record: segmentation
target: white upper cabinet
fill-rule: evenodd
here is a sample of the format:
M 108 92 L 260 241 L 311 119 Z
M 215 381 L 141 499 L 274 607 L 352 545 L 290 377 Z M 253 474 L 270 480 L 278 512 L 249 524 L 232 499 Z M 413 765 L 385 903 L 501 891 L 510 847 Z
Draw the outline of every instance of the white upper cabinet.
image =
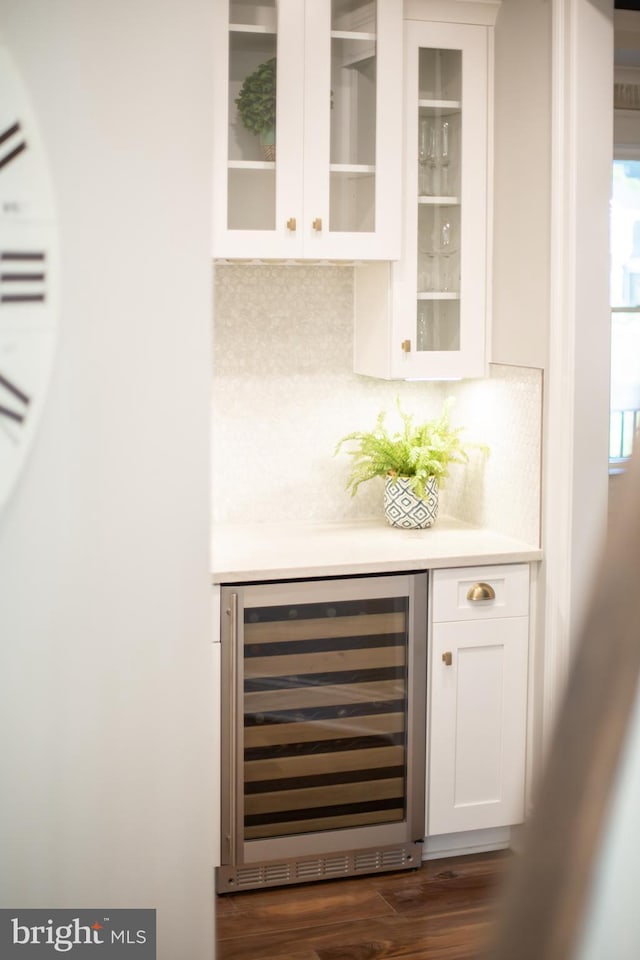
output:
M 476 377 L 486 374 L 487 293 L 489 289 L 490 111 L 492 25 L 406 20 L 404 38 L 404 99 L 403 250 L 401 262 L 391 265 L 359 265 L 356 270 L 355 372 L 390 379 L 430 379 Z
M 402 101 L 402 4 L 396 0 L 231 0 L 217 4 L 220 19 L 216 33 L 214 178 L 213 253 L 216 258 L 398 259 L 401 247 Z

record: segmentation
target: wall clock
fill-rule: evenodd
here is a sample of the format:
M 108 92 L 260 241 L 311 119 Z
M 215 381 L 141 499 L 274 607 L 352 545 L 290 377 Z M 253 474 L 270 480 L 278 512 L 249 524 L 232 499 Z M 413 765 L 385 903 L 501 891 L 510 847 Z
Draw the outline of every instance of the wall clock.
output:
M 0 232 L 0 511 L 7 501 L 22 469 L 41 413 L 53 362 L 57 324 L 57 232 L 52 188 L 43 147 L 25 87 L 7 49 L 0 43 Z

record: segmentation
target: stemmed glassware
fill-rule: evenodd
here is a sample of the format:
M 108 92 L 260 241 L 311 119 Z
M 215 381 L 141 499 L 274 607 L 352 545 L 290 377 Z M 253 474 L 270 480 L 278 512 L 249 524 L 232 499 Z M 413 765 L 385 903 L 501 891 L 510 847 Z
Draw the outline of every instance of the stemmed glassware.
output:
M 418 86 L 418 120 L 417 275 L 417 288 L 415 337 L 418 350 L 436 352 L 459 349 L 460 335 L 461 259 L 461 149 L 463 133 L 462 120 L 462 54 L 456 50 L 424 48 L 420 56 Z
M 438 255 L 437 246 L 435 242 L 434 226 L 431 218 L 426 216 L 419 218 L 418 235 L 418 287 L 420 292 L 424 293 L 437 291 L 439 284 Z
M 421 117 L 419 123 L 418 153 L 419 167 L 419 180 L 418 191 L 420 196 L 433 195 L 439 194 L 445 196 L 449 195 L 450 136 L 451 130 L 449 121 L 445 119 L 438 119 L 434 117 Z
M 434 193 L 434 177 L 437 160 L 437 131 L 433 119 L 428 117 L 421 117 L 419 125 L 419 194 L 424 196 Z
M 440 284 L 442 291 L 449 291 L 453 289 L 453 283 L 452 258 L 456 252 L 452 242 L 452 227 L 449 220 L 445 220 L 441 225 L 440 230 L 440 245 L 438 251 L 441 265 L 440 278 Z
M 435 222 L 432 227 L 427 228 L 427 224 L 423 223 L 419 231 L 419 261 L 418 284 L 420 292 L 452 292 L 456 290 L 458 282 L 455 269 L 457 249 L 456 244 L 456 232 L 455 223 L 447 218 L 440 222 Z
M 445 196 L 449 195 L 449 173 L 450 151 L 450 125 L 448 120 L 444 119 L 440 122 L 439 130 L 438 145 L 438 159 L 440 174 L 440 180 L 439 189 L 440 195 Z

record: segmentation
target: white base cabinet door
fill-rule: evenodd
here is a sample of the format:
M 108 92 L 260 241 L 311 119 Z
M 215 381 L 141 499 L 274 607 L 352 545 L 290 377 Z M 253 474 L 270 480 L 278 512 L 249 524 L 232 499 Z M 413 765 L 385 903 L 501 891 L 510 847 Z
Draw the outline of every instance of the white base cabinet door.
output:
M 524 821 L 528 671 L 528 565 L 510 567 L 487 570 L 436 571 L 434 577 L 429 739 L 430 743 L 427 824 L 428 836 L 512 825 Z M 466 601 L 474 586 L 489 587 L 494 598 Z M 462 608 L 458 612 L 441 608 L 454 605 L 457 597 L 462 598 Z M 461 619 L 434 619 L 456 615 Z

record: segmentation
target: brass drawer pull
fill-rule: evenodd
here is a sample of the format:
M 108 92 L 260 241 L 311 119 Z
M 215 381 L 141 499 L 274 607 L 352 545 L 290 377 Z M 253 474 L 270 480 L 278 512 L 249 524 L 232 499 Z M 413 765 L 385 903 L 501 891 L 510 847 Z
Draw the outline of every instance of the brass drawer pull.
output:
M 467 600 L 471 602 L 491 600 L 494 600 L 496 596 L 494 588 L 490 584 L 483 582 L 479 582 L 470 587 L 467 593 Z
M 401 342 L 401 347 L 402 351 L 407 353 L 412 351 L 411 350 L 411 341 L 410 339 L 406 339 Z
M 448 651 L 442 654 L 442 661 L 444 662 L 446 666 L 451 666 L 452 664 L 452 652 Z
M 292 232 L 296 230 L 297 225 L 295 217 L 291 217 L 287 220 L 286 225 L 288 230 Z
M 312 224 L 314 231 L 318 232 L 322 231 L 322 218 L 318 217 L 313 220 Z

